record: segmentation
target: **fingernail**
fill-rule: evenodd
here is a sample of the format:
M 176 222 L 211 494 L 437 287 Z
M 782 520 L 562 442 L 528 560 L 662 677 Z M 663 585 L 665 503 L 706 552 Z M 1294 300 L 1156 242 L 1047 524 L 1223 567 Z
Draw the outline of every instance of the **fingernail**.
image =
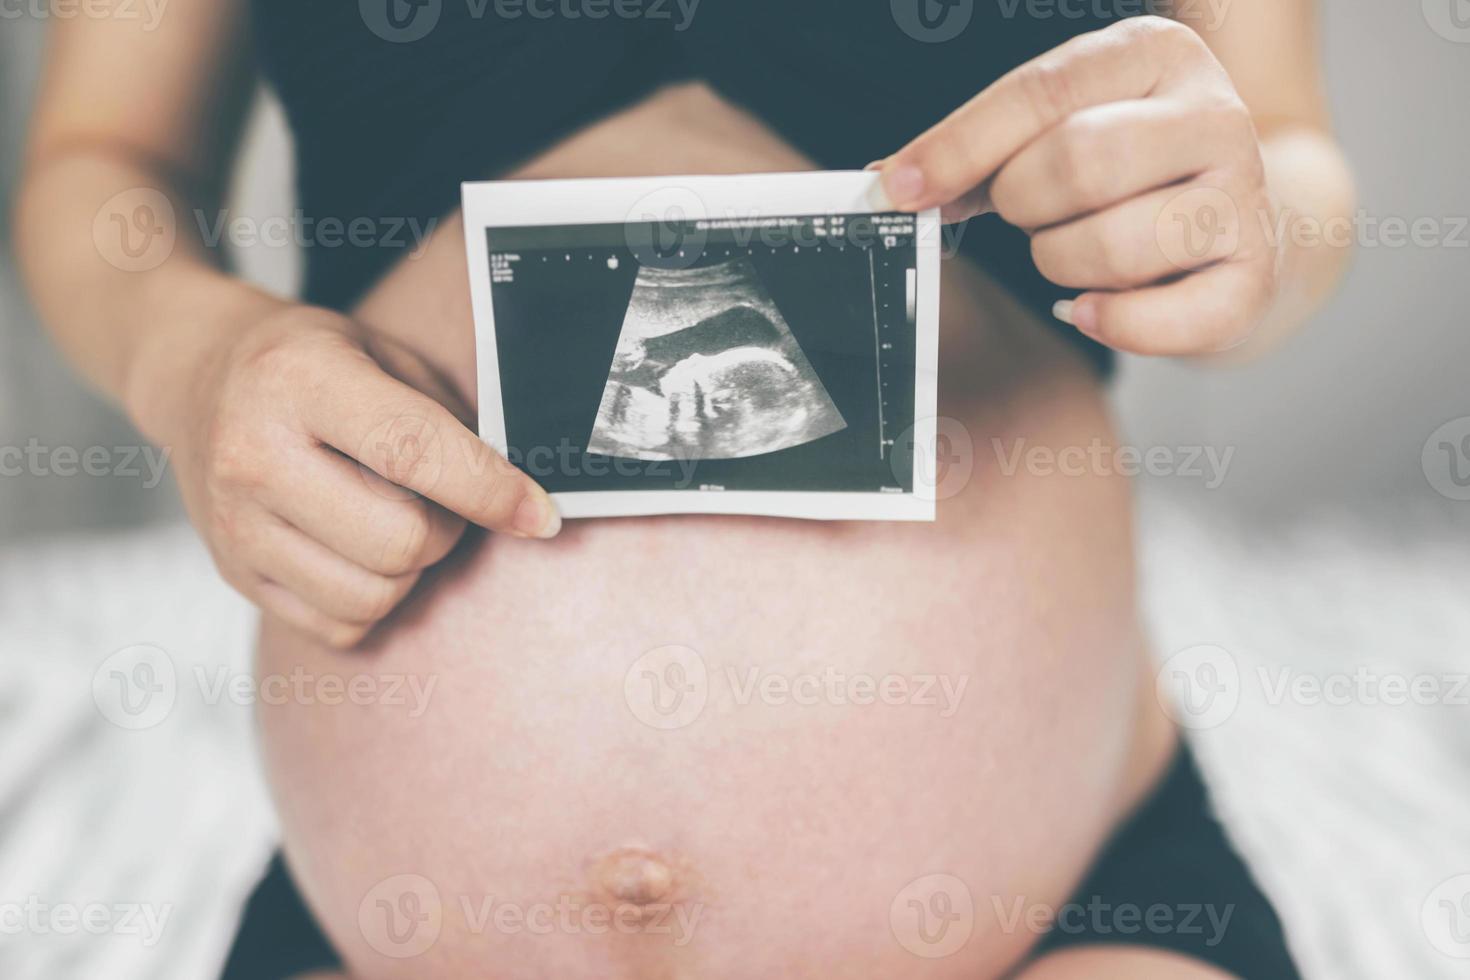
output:
M 547 539 L 555 537 L 560 531 L 562 524 L 561 518 L 550 498 L 543 493 L 534 492 L 527 495 L 518 507 L 513 520 L 513 528 L 518 533 L 530 538 Z
M 880 158 L 880 159 L 872 161 L 863 168 L 864 172 L 871 172 L 880 169 L 886 161 L 886 158 Z
M 891 212 L 897 210 L 893 205 L 884 188 L 882 180 L 875 180 L 868 194 L 869 205 L 874 212 L 879 213 Z
M 1072 326 L 1085 335 L 1095 338 L 1097 329 L 1096 312 L 1094 304 L 1073 300 L 1063 300 L 1055 303 L 1052 311 L 1055 318 Z
M 884 171 L 882 181 L 887 197 L 898 210 L 915 210 L 910 206 L 918 202 L 924 192 L 925 181 L 923 172 L 917 167 L 910 165 L 891 166 Z

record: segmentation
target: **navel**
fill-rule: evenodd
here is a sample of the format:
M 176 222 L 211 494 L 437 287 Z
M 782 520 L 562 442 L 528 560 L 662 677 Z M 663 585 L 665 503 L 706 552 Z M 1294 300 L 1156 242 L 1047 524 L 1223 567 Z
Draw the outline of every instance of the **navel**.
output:
M 594 857 L 591 862 L 590 875 L 593 886 L 617 903 L 644 906 L 668 902 L 672 900 L 677 884 L 675 872 L 670 862 L 651 850 L 635 847 L 623 847 Z

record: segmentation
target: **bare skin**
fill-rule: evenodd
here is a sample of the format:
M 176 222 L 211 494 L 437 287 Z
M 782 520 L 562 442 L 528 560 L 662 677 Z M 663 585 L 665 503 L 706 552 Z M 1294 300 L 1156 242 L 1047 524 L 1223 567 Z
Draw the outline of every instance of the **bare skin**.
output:
M 182 223 L 179 242 L 158 266 L 133 270 L 104 248 L 93 227 L 117 196 L 152 189 L 182 209 L 214 204 L 229 160 L 247 75 L 241 7 L 225 0 L 182 6 L 146 36 L 125 20 L 93 17 L 58 22 L 20 202 L 20 248 L 38 306 L 80 368 L 174 454 L 185 501 L 225 575 L 264 609 L 261 673 L 436 682 L 425 710 L 298 701 L 263 711 L 262 732 L 291 856 L 309 898 L 357 977 L 562 976 L 832 976 L 1215 977 L 1219 973 L 1159 952 L 1095 948 L 1025 963 L 1033 933 L 1003 926 L 997 908 L 1061 903 L 1106 835 L 1149 790 L 1174 741 L 1154 704 L 1134 607 L 1127 485 L 1116 477 L 1002 474 L 995 446 L 1083 447 L 1113 438 L 1100 392 L 1076 355 L 961 260 L 945 270 L 943 413 L 961 423 L 975 447 L 975 470 L 929 528 L 696 519 L 583 523 L 562 532 L 536 486 L 486 452 L 466 427 L 474 391 L 462 243 L 453 220 L 441 225 L 425 256 L 394 269 L 351 316 L 303 307 L 232 281 Z M 1351 188 L 1324 123 L 1308 0 L 1241 0 L 1199 49 L 1162 24 L 1127 27 L 1137 35 L 1070 46 L 1158 69 L 1179 55 L 1192 67 L 1171 111 L 1216 121 L 1193 140 L 1211 151 L 1188 166 L 1229 173 L 1248 214 L 1265 197 L 1321 222 L 1351 211 Z M 1343 263 L 1340 249 L 1294 247 L 1267 263 L 1253 250 L 1181 278 L 1243 317 L 1202 321 L 1195 335 L 1126 329 L 1151 317 L 1172 322 L 1153 291 L 1136 203 L 1159 175 L 1123 172 L 1087 190 L 1086 206 L 1127 212 L 1104 227 L 1068 210 L 1031 232 L 1042 270 L 1087 294 L 1059 314 L 1121 348 L 1192 355 L 1264 349 L 1291 330 L 1327 292 Z M 1155 92 L 1104 92 L 1089 59 L 1064 55 L 1004 97 L 984 96 L 881 164 L 891 196 L 924 192 L 954 214 L 990 203 L 1022 226 L 1042 202 L 1080 200 L 1036 179 L 1056 156 L 1026 154 L 1100 104 Z M 670 90 L 549 150 L 516 177 L 648 174 L 647 145 L 666 172 L 798 169 L 809 165 L 759 124 L 694 86 Z M 952 708 L 740 696 L 750 670 L 783 681 L 833 669 L 848 677 L 966 681 Z M 688 646 L 708 671 L 708 704 L 672 732 L 645 725 L 630 674 L 647 650 Z M 962 949 L 941 958 L 900 920 L 914 889 L 937 873 L 959 880 L 975 904 Z M 636 909 L 633 930 L 475 926 L 487 900 L 519 909 Z M 406 959 L 381 910 L 406 910 L 399 874 L 429 880 L 444 903 L 434 943 Z M 407 466 L 378 452 L 382 427 L 407 416 L 432 423 L 434 453 Z M 1169 151 L 1171 127 L 1149 127 L 1116 112 L 1093 130 Z M 995 125 L 1020 120 L 1005 159 L 959 150 Z M 649 918 L 664 905 L 688 926 L 679 944 Z M 469 539 L 452 555 L 467 523 L 503 532 Z
M 1104 836 L 1157 774 L 1173 741 L 1152 696 L 1133 610 L 1128 486 L 1117 478 L 1004 475 L 990 440 L 1061 448 L 1113 438 L 1098 388 L 1078 358 L 958 258 L 944 272 L 942 414 L 964 423 L 974 442 L 974 474 L 930 526 L 848 525 L 710 518 L 573 522 L 555 542 L 473 541 L 359 651 L 342 655 L 268 623 L 260 648 L 261 672 L 441 678 L 423 716 L 380 707 L 285 705 L 263 710 L 262 730 L 291 860 L 323 921 L 359 977 L 458 977 L 483 968 L 495 977 L 1000 976 L 1036 938 L 1029 930 L 1002 931 L 995 903 L 1062 903 Z M 669 171 L 805 169 L 811 165 L 759 124 L 695 85 L 672 89 L 561 144 L 513 177 L 646 173 L 642 147 L 683 135 L 664 163 Z M 353 314 L 378 333 L 408 343 L 468 398 L 473 380 L 462 232 L 451 219 L 421 255 L 393 270 Z M 697 920 L 692 936 L 481 933 L 458 903 L 493 897 L 529 908 L 583 902 L 615 908 L 639 894 L 609 885 L 595 856 L 633 846 L 664 870 L 648 899 Z M 849 675 L 946 678 L 969 686 L 949 718 L 937 707 L 739 702 L 747 670 L 793 677 L 831 667 Z M 973 939 L 953 957 L 922 959 L 893 938 L 889 911 L 908 882 L 941 871 L 965 881 L 978 905 Z M 695 649 L 710 673 L 710 703 L 692 724 L 669 732 L 648 728 L 624 695 L 627 672 L 644 652 L 670 643 Z M 449 906 L 435 946 L 402 962 L 381 954 L 358 914 L 381 882 L 409 870 L 433 882 Z

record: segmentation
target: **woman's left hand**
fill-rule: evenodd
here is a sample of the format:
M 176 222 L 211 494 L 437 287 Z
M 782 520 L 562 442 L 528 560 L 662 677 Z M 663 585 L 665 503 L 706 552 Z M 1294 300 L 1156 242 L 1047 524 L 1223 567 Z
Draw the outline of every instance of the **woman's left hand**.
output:
M 1138 353 L 1168 355 L 1203 354 L 1235 347 L 1247 339 L 1276 298 L 1279 273 L 1272 207 L 1253 119 L 1223 68 L 1196 32 L 1165 18 L 1141 16 L 1074 39 L 1009 73 L 879 166 L 890 205 L 905 212 L 940 206 L 951 223 L 991 210 L 1028 233 L 1039 272 L 1061 286 L 1085 291 L 1074 302 L 1058 304 L 1057 316 L 1108 346 Z

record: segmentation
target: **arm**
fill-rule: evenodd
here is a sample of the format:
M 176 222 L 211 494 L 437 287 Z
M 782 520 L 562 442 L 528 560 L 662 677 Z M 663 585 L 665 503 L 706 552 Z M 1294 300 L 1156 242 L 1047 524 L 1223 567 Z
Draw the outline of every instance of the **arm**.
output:
M 1243 358 L 1269 351 L 1317 311 L 1332 293 L 1350 261 L 1352 245 L 1322 231 L 1349 222 L 1356 206 L 1354 179 L 1334 137 L 1322 77 L 1315 0 L 1235 0 L 1219 23 L 1191 23 L 1227 72 L 1254 120 L 1267 180 L 1275 206 L 1273 231 L 1283 252 L 1279 296 L 1249 340 L 1230 355 Z
M 353 646 L 410 591 L 423 569 L 447 555 L 468 521 L 528 537 L 552 536 L 560 525 L 547 494 L 479 441 L 445 405 L 456 403 L 431 369 L 407 350 L 330 311 L 299 306 L 230 278 L 204 245 L 195 215 L 218 205 L 252 81 L 245 49 L 245 7 L 236 0 L 179 0 L 151 31 L 133 18 L 87 17 L 55 20 L 19 194 L 16 242 L 35 303 L 60 345 L 82 372 L 125 409 L 144 433 L 169 447 L 185 505 L 226 579 L 268 612 L 333 644 Z
M 1230 7 L 1222 23 L 1196 31 L 1156 17 L 1135 18 L 1075 39 L 1013 71 L 879 165 L 891 204 L 907 209 L 943 206 L 949 221 L 992 210 L 1030 233 L 1037 267 L 1053 282 L 1082 291 L 1074 301 L 1058 304 L 1057 316 L 1114 348 L 1146 354 L 1239 356 L 1267 348 L 1304 320 L 1325 299 L 1347 259 L 1345 247 L 1292 234 L 1291 228 L 1347 218 L 1353 205 L 1352 181 L 1328 130 L 1315 48 L 1313 0 L 1244 0 Z

